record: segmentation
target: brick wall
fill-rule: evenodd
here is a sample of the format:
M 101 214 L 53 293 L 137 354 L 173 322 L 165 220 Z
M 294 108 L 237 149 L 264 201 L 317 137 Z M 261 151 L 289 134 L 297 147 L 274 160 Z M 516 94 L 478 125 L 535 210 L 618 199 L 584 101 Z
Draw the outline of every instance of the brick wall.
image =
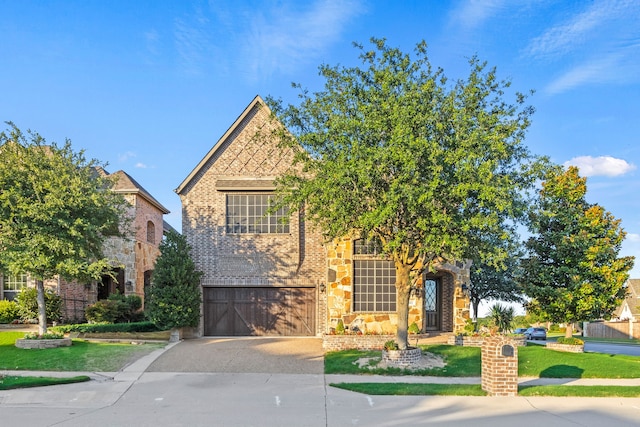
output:
M 182 230 L 192 248 L 192 255 L 198 269 L 204 273 L 201 284 L 205 286 L 316 286 L 325 281 L 324 271 L 325 253 L 321 235 L 310 227 L 302 211 L 291 215 L 288 233 L 270 234 L 227 234 L 225 228 L 227 189 L 220 189 L 219 182 L 232 180 L 239 181 L 246 180 L 249 187 L 252 181 L 270 182 L 287 170 L 292 162 L 292 152 L 280 149 L 272 139 L 265 137 L 274 128 L 267 109 L 255 106 L 226 138 L 218 143 L 215 152 L 180 193 L 182 204 Z M 325 326 L 319 315 L 317 328 L 320 332 Z M 250 189 L 239 191 L 241 193 L 251 193 Z
M 518 347 L 516 343 L 507 336 L 493 336 L 485 338 L 481 348 L 481 354 L 482 364 L 481 368 L 482 374 L 481 382 L 483 390 L 487 392 L 489 396 L 516 396 L 518 392 Z

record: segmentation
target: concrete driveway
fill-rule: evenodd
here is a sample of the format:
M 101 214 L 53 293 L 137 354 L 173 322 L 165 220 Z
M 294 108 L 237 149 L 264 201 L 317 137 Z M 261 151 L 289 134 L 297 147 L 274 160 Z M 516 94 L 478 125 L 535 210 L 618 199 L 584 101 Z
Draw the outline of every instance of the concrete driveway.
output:
M 321 338 L 309 337 L 222 337 L 194 339 L 182 341 L 165 352 L 150 365 L 146 372 L 191 372 L 214 373 L 259 373 L 282 374 L 323 374 L 324 368 L 322 342 Z

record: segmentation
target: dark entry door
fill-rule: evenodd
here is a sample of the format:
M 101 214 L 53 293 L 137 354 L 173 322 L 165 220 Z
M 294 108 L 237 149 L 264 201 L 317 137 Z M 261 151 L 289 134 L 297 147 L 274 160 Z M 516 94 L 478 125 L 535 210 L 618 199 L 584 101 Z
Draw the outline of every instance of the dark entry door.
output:
M 440 307 L 441 281 L 438 279 L 425 279 L 424 284 L 424 299 L 425 321 L 424 330 L 440 330 Z
M 315 288 L 287 288 L 246 287 L 242 288 L 223 287 L 219 288 L 204 288 L 204 335 L 209 336 L 238 336 L 261 335 L 309 336 L 315 335 Z

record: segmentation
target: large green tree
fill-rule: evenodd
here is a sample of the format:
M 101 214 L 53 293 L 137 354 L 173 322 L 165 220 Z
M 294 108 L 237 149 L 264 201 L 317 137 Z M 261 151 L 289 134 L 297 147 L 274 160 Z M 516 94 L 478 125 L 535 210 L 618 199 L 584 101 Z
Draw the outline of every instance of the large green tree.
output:
M 147 315 L 151 321 L 159 327 L 165 329 L 181 328 L 187 326 L 195 327 L 199 324 L 201 299 L 200 286 L 201 272 L 197 271 L 190 254 L 190 248 L 185 237 L 175 232 L 169 232 L 160 245 L 160 255 L 157 259 L 152 277 L 152 284 L 149 290 L 148 304 L 146 308 Z
M 25 134 L 9 122 L 9 128 L 0 134 L 0 265 L 6 273 L 15 274 L 28 273 L 36 282 L 39 317 L 39 333 L 45 333 L 47 325 L 43 281 L 59 276 L 69 279 L 87 280 L 100 278 L 111 266 L 111 261 L 103 256 L 103 242 L 110 236 L 120 236 L 127 230 L 127 221 L 121 214 L 126 211 L 127 205 L 123 197 L 110 190 L 113 184 L 109 179 L 98 173 L 101 166 L 96 160 L 86 160 L 82 151 L 74 152 L 68 139 L 61 148 L 54 143 L 49 144 L 38 134 L 30 131 Z
M 566 337 L 572 336 L 572 322 L 608 318 L 621 302 L 625 295 L 624 285 L 634 262 L 634 257 L 618 257 L 625 234 L 618 219 L 598 205 L 588 203 L 585 198 L 587 190 L 586 178 L 580 177 L 577 167 L 570 167 L 565 171 L 554 171 L 543 184 L 537 208 L 531 213 L 531 231 L 533 235 L 526 243 L 527 257 L 522 261 L 523 269 L 520 281 L 524 291 L 532 300 L 528 308 L 551 321 L 567 323 Z
M 276 132 L 282 144 L 295 152 L 295 161 L 291 170 L 277 180 L 282 203 L 294 210 L 304 206 L 306 216 L 319 227 L 327 238 L 351 236 L 378 240 L 385 255 L 394 261 L 396 270 L 397 340 L 401 349 L 407 348 L 408 308 L 411 288 L 418 276 L 441 261 L 468 258 L 470 250 L 485 257 L 502 258 L 501 249 L 488 247 L 478 236 L 499 234 L 505 222 L 521 213 L 524 190 L 531 185 L 533 157 L 522 143 L 532 109 L 525 105 L 525 96 L 516 93 L 512 104 L 504 100 L 510 82 L 497 80 L 496 71 L 474 57 L 469 60 L 470 71 L 466 78 L 449 83 L 441 69 L 433 69 L 427 55 L 426 42 L 418 43 L 413 57 L 387 45 L 385 40 L 371 39 L 371 51 L 358 44 L 362 67 L 319 66 L 320 74 L 325 80 L 324 89 L 314 94 L 300 88 L 300 104 L 285 106 L 278 100 L 268 99 L 273 112 L 286 129 Z
M 485 236 L 486 244 L 502 247 L 502 251 L 508 255 L 501 262 L 495 263 L 492 259 L 476 256 L 472 258 L 471 274 L 469 288 L 469 296 L 473 311 L 473 318 L 476 322 L 480 303 L 486 300 L 500 300 L 510 302 L 523 302 L 522 291 L 515 279 L 518 275 L 521 254 L 520 245 L 517 240 L 517 236 L 513 230 L 508 229 L 502 235 L 494 236 Z

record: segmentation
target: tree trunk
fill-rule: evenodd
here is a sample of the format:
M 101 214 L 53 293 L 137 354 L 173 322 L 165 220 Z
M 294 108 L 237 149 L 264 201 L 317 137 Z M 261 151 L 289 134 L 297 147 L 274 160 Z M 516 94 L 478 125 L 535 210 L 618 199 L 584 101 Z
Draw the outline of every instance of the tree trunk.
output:
M 45 297 L 44 284 L 42 280 L 36 280 L 37 297 L 38 315 L 38 326 L 39 335 L 44 335 L 47 331 L 47 323 L 46 310 Z
M 573 323 L 567 323 L 566 326 L 565 337 L 567 338 L 571 338 L 573 335 Z
M 473 310 L 473 317 L 472 319 L 473 323 L 477 325 L 478 312 L 479 308 L 480 299 L 472 298 L 471 297 L 471 301 Z
M 408 347 L 408 325 L 409 303 L 411 288 L 410 272 L 412 267 L 410 266 L 396 263 L 396 286 L 397 322 L 396 340 L 400 350 L 406 350 Z

